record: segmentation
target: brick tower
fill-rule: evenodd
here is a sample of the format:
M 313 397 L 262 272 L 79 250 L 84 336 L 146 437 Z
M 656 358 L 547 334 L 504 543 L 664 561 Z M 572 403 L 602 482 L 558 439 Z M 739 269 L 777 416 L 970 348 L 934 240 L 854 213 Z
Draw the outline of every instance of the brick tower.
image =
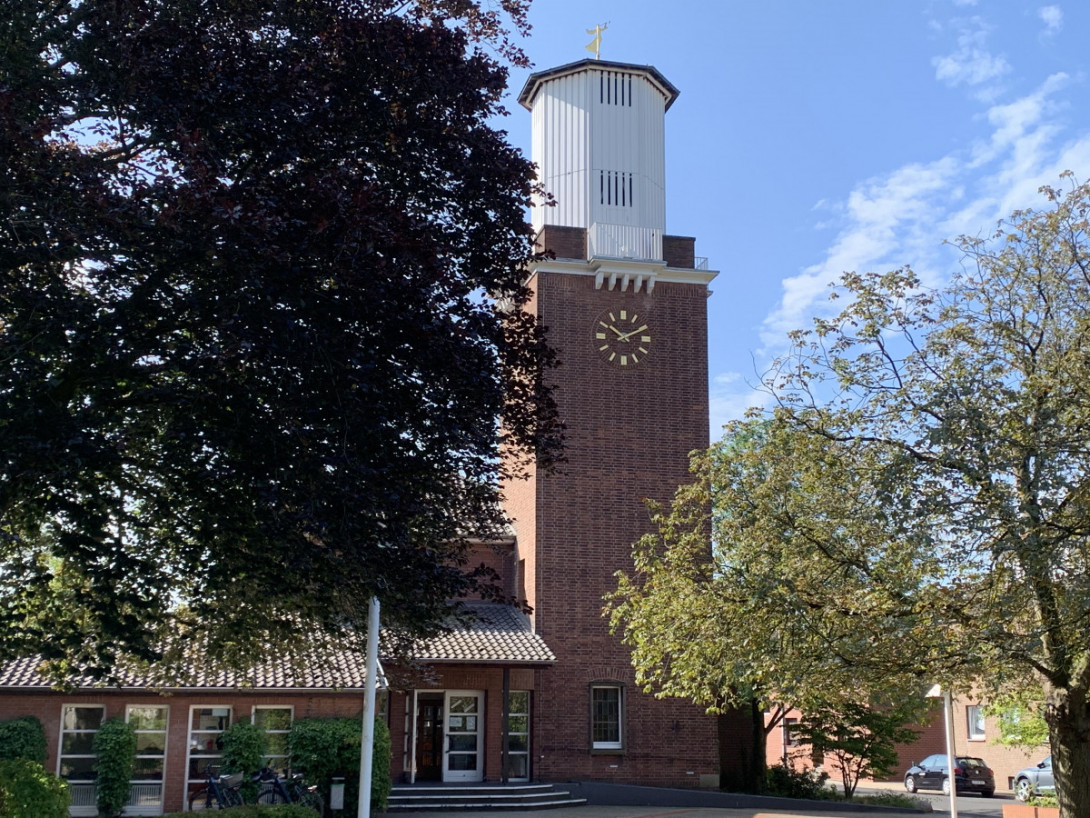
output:
M 567 425 L 568 459 L 557 474 L 541 474 L 505 487 L 506 505 L 515 522 L 522 588 L 534 609 L 533 626 L 558 656 L 555 667 L 536 670 L 531 754 L 534 778 L 545 780 L 581 778 L 676 786 L 714 786 L 719 771 L 715 719 L 683 701 L 654 699 L 637 690 L 627 648 L 611 635 L 601 614 L 604 595 L 617 587 L 613 572 L 631 567 L 631 545 L 651 528 L 645 497 L 665 503 L 688 477 L 688 454 L 709 443 L 706 302 L 714 272 L 694 256 L 694 239 L 665 235 L 665 175 L 664 116 L 679 93 L 654 67 L 586 60 L 531 75 L 518 101 L 532 112 L 532 151 L 544 186 L 557 205 L 533 209 L 539 245 L 556 256 L 530 270 L 531 302 L 562 362 L 554 374 L 562 419 Z

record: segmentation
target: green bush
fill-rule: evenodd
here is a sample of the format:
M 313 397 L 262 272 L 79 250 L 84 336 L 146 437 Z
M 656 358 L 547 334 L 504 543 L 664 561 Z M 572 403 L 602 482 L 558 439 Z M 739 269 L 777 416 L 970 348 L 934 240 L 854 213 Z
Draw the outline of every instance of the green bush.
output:
M 816 800 L 828 800 L 837 798 L 837 792 L 826 785 L 829 777 L 825 772 L 818 773 L 812 769 L 796 770 L 781 763 L 767 769 L 767 782 L 765 795 Z
M 228 808 L 221 811 L 216 811 L 217 818 L 315 818 L 316 811 L 312 808 L 296 804 L 286 805 L 258 805 L 248 804 L 241 806 Z M 192 818 L 193 813 L 189 812 L 164 814 L 161 818 Z
M 21 758 L 44 764 L 47 758 L 47 747 L 44 729 L 40 721 L 35 716 L 23 716 L 0 724 L 0 759 L 12 759 Z
M 356 814 L 359 795 L 359 782 L 361 718 L 340 718 L 336 719 L 304 719 L 295 722 L 292 726 L 288 741 L 292 769 L 303 772 L 308 783 L 317 785 L 328 803 L 330 786 L 334 777 L 343 777 L 345 781 L 345 814 Z M 375 724 L 371 808 L 377 811 L 385 811 L 392 785 L 390 774 L 391 745 L 388 726 L 379 718 Z
M 115 717 L 104 722 L 95 735 L 93 742 L 93 750 L 96 756 L 94 767 L 96 773 L 95 788 L 99 815 L 111 818 L 120 814 L 129 801 L 136 754 L 137 739 L 134 729 L 123 720 Z
M 250 778 L 263 767 L 266 748 L 266 734 L 259 726 L 246 722 L 237 722 L 229 727 L 221 736 L 222 754 L 222 770 L 223 774 L 244 773 L 241 792 L 245 800 L 254 801 L 261 786 Z
M 26 759 L 0 759 L 0 818 L 68 818 L 70 796 L 66 782 L 47 772 L 40 763 Z

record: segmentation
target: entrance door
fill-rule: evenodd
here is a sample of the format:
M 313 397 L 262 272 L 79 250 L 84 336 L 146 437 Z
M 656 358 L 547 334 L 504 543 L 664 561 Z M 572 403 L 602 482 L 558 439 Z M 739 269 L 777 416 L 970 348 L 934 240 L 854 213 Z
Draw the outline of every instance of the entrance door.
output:
M 415 781 L 442 781 L 443 765 L 442 759 L 443 737 L 443 722 L 444 702 L 442 694 L 419 694 L 417 701 L 416 756 L 416 768 Z
M 446 717 L 445 734 L 446 744 L 443 761 L 443 781 L 483 781 L 483 691 L 445 691 L 445 707 Z

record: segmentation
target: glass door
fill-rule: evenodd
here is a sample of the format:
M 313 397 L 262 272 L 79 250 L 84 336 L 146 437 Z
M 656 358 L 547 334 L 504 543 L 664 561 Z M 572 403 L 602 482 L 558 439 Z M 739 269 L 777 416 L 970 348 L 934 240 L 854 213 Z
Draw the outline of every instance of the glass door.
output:
M 445 726 L 445 749 L 443 761 L 443 781 L 466 781 L 473 782 L 483 780 L 483 691 L 446 691 L 444 704 L 446 713 Z

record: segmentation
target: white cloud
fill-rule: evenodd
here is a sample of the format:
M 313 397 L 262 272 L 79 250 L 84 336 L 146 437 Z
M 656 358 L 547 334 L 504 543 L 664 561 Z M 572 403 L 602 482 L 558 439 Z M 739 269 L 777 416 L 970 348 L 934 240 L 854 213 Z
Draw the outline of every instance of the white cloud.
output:
M 756 354 L 755 371 L 766 366 L 787 348 L 787 332 L 810 326 L 814 315 L 829 314 L 835 306 L 828 303 L 829 287 L 845 271 L 884 271 L 909 263 L 928 284 L 940 284 L 956 264 L 955 250 L 942 242 L 960 235 L 986 235 L 1015 209 L 1045 206 L 1038 189 L 1043 185 L 1061 186 L 1060 173 L 1071 168 L 1083 181 L 1090 170 L 1090 131 L 1062 140 L 1066 103 L 1059 97 L 1073 82 L 1069 76 L 1056 73 L 1025 97 L 988 109 L 986 119 L 992 129 L 988 137 L 965 153 L 955 152 L 933 161 L 910 164 L 856 185 L 843 202 L 824 200 L 813 210 L 839 212 L 839 232 L 822 260 L 783 280 L 781 300 L 763 322 L 761 336 L 763 348 Z M 712 395 L 713 438 L 724 418 L 741 417 L 747 406 L 767 404 L 767 397 L 753 392 L 750 384 L 736 377 L 718 377 Z
M 1004 57 L 994 55 L 985 47 L 989 30 L 980 18 L 974 18 L 957 22 L 961 27 L 961 32 L 958 36 L 956 50 L 949 55 L 933 57 L 932 61 L 936 74 L 936 78 L 951 87 L 966 85 L 978 89 L 978 95 L 987 98 L 995 97 L 996 89 L 989 87 L 980 87 L 1007 74 L 1012 69 Z
M 1038 15 L 1045 25 L 1045 35 L 1049 36 L 1057 33 L 1062 29 L 1064 16 L 1061 7 L 1054 5 L 1041 7 L 1038 11 Z
M 738 373 L 731 372 L 718 375 L 713 378 L 709 404 L 710 420 L 710 443 L 719 440 L 723 434 L 723 426 L 730 420 L 741 419 L 749 408 L 758 407 L 766 407 L 770 405 L 771 397 L 762 390 L 753 388 L 759 379 L 757 374 L 744 378 Z

